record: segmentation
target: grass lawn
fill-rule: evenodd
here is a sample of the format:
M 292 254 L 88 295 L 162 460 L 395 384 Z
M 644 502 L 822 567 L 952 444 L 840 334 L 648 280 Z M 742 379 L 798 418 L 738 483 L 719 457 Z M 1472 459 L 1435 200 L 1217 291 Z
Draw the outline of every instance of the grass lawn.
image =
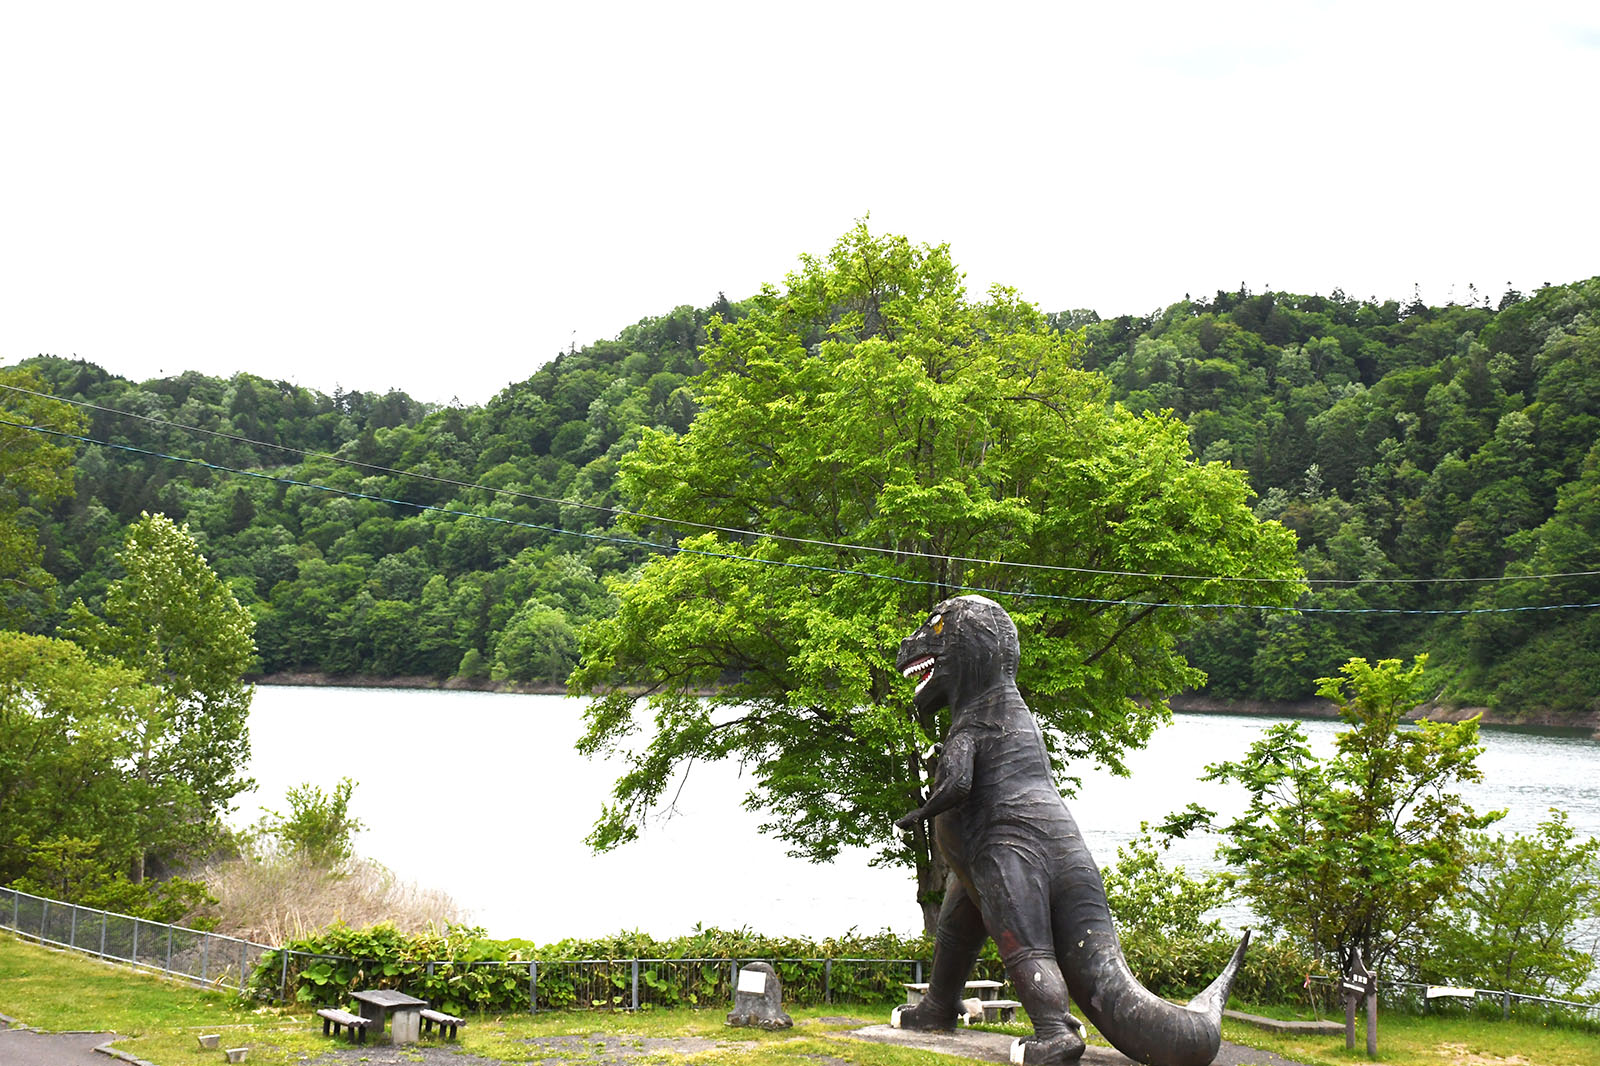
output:
M 1600 1065 L 1600 1034 L 1577 1027 L 1543 1025 L 1537 1021 L 1488 1019 L 1460 1013 L 1444 1017 L 1383 1013 L 1380 1006 L 1377 1043 L 1380 1062 L 1411 1066 L 1591 1066 Z M 1225 1019 L 1224 1038 L 1232 1042 L 1269 1050 L 1309 1066 L 1339 1066 L 1367 1062 L 1364 1022 L 1358 1020 L 1355 1050 L 1346 1051 L 1343 1036 L 1306 1038 L 1281 1036 Z
M 322 1037 L 320 1020 L 308 1010 L 251 1004 L 230 991 L 207 991 L 0 934 L 0 1012 L 42 1030 L 113 1030 L 124 1036 L 115 1046 L 159 1066 L 220 1062 L 218 1053 L 198 1050 L 199 1033 L 220 1032 L 223 1046 L 248 1046 L 250 1064 L 298 1064 L 346 1043 Z M 600 1062 L 602 1046 L 620 1044 L 645 1053 L 627 1062 L 715 1066 L 815 1066 L 826 1060 L 869 1066 L 962 1066 L 976 1061 L 860 1042 L 842 1035 L 859 1023 L 839 1019 L 887 1020 L 888 1005 L 838 1005 L 790 1009 L 796 1028 L 779 1034 L 724 1027 L 722 1010 L 645 1011 L 635 1015 L 582 1012 L 473 1016 L 461 1031 L 460 1050 L 505 1062 Z M 1467 1016 L 1420 1018 L 1388 1013 L 1379 1020 L 1379 1061 L 1407 1066 L 1593 1066 L 1600 1063 L 1600 1033 L 1522 1021 L 1503 1022 Z M 1358 1050 L 1345 1052 L 1342 1037 L 1284 1038 L 1231 1021 L 1223 1023 L 1225 1039 L 1275 1052 L 1310 1066 L 1331 1066 L 1365 1062 L 1364 1032 L 1358 1028 Z M 673 1048 L 656 1040 L 690 1040 Z M 993 1028 L 1022 1034 L 1026 1026 Z

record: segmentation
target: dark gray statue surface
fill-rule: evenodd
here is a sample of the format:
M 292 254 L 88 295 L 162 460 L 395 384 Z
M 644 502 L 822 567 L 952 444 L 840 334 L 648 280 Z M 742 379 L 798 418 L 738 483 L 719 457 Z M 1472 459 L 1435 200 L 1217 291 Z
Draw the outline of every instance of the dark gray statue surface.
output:
M 1031 1065 L 1072 1062 L 1085 1051 L 1080 1024 L 1068 1014 L 1068 995 L 1118 1051 L 1137 1061 L 1160 1066 L 1207 1066 L 1220 1047 L 1220 1017 L 1249 939 L 1248 932 L 1221 975 L 1186 1007 L 1155 996 L 1136 981 L 1123 958 L 1097 866 L 1057 788 L 1040 728 L 1015 685 L 1020 650 L 1015 625 L 1000 605 L 978 595 L 945 600 L 901 646 L 896 667 L 918 681 L 913 704 L 923 712 L 949 706 L 951 721 L 930 792 L 922 806 L 896 821 L 903 830 L 924 819 L 932 822 L 934 840 L 951 871 L 938 922 L 929 991 L 919 1004 L 897 1008 L 892 1024 L 905 1028 L 946 1029 L 954 1027 L 965 983 L 985 939 L 994 938 L 1016 993 L 1034 1023 L 1035 1035 L 1013 1046 L 1012 1061 Z

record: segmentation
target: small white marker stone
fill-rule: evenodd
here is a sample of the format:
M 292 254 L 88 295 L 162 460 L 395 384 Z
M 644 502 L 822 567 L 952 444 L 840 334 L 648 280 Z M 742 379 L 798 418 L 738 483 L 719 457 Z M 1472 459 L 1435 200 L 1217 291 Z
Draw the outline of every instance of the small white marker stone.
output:
M 1010 1050 L 1010 1062 L 1019 1066 L 1024 1063 L 1024 1046 L 1021 1038 L 1015 1038 Z
M 764 994 L 766 990 L 766 974 L 758 970 L 740 969 L 737 988 L 737 992 L 756 994 Z

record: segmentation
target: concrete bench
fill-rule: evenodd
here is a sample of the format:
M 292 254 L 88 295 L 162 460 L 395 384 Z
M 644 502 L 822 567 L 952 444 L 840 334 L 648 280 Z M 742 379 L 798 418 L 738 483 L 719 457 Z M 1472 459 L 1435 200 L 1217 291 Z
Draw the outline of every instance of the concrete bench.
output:
M 323 1032 L 325 1036 L 332 1035 L 337 1036 L 341 1026 L 348 1028 L 348 1035 L 355 1037 L 355 1042 L 364 1043 L 367 1029 L 370 1019 L 334 1008 L 317 1009 L 316 1014 L 323 1019 Z
M 984 979 L 965 981 L 965 992 L 975 993 L 977 997 L 986 1000 L 994 1000 L 1003 982 Z M 919 1003 L 929 988 L 929 982 L 903 983 L 907 993 L 907 1004 L 912 1005 Z
M 459 1025 L 464 1024 L 464 1019 L 438 1011 L 430 1009 L 425 1009 L 420 1012 L 423 1023 L 423 1034 L 431 1034 L 434 1024 L 438 1024 L 441 1038 L 446 1038 L 446 1029 L 448 1029 L 448 1039 L 455 1039 L 457 1035 L 457 1029 Z
M 986 999 L 982 1001 L 984 1023 L 1010 1022 L 1014 1021 L 1017 1008 L 1021 1006 L 1020 1001 L 1001 999 Z

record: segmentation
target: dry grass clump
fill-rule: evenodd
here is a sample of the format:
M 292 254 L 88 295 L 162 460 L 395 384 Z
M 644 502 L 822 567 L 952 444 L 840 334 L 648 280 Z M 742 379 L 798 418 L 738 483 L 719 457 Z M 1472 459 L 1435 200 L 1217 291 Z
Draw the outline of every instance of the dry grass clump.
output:
M 463 921 L 462 910 L 447 894 L 404 882 L 381 864 L 368 860 L 348 860 L 331 869 L 292 855 L 231 860 L 208 867 L 202 878 L 210 894 L 219 901 L 199 913 L 217 920 L 216 932 L 275 946 L 341 921 L 357 929 L 386 921 L 404 932 L 420 932 Z

